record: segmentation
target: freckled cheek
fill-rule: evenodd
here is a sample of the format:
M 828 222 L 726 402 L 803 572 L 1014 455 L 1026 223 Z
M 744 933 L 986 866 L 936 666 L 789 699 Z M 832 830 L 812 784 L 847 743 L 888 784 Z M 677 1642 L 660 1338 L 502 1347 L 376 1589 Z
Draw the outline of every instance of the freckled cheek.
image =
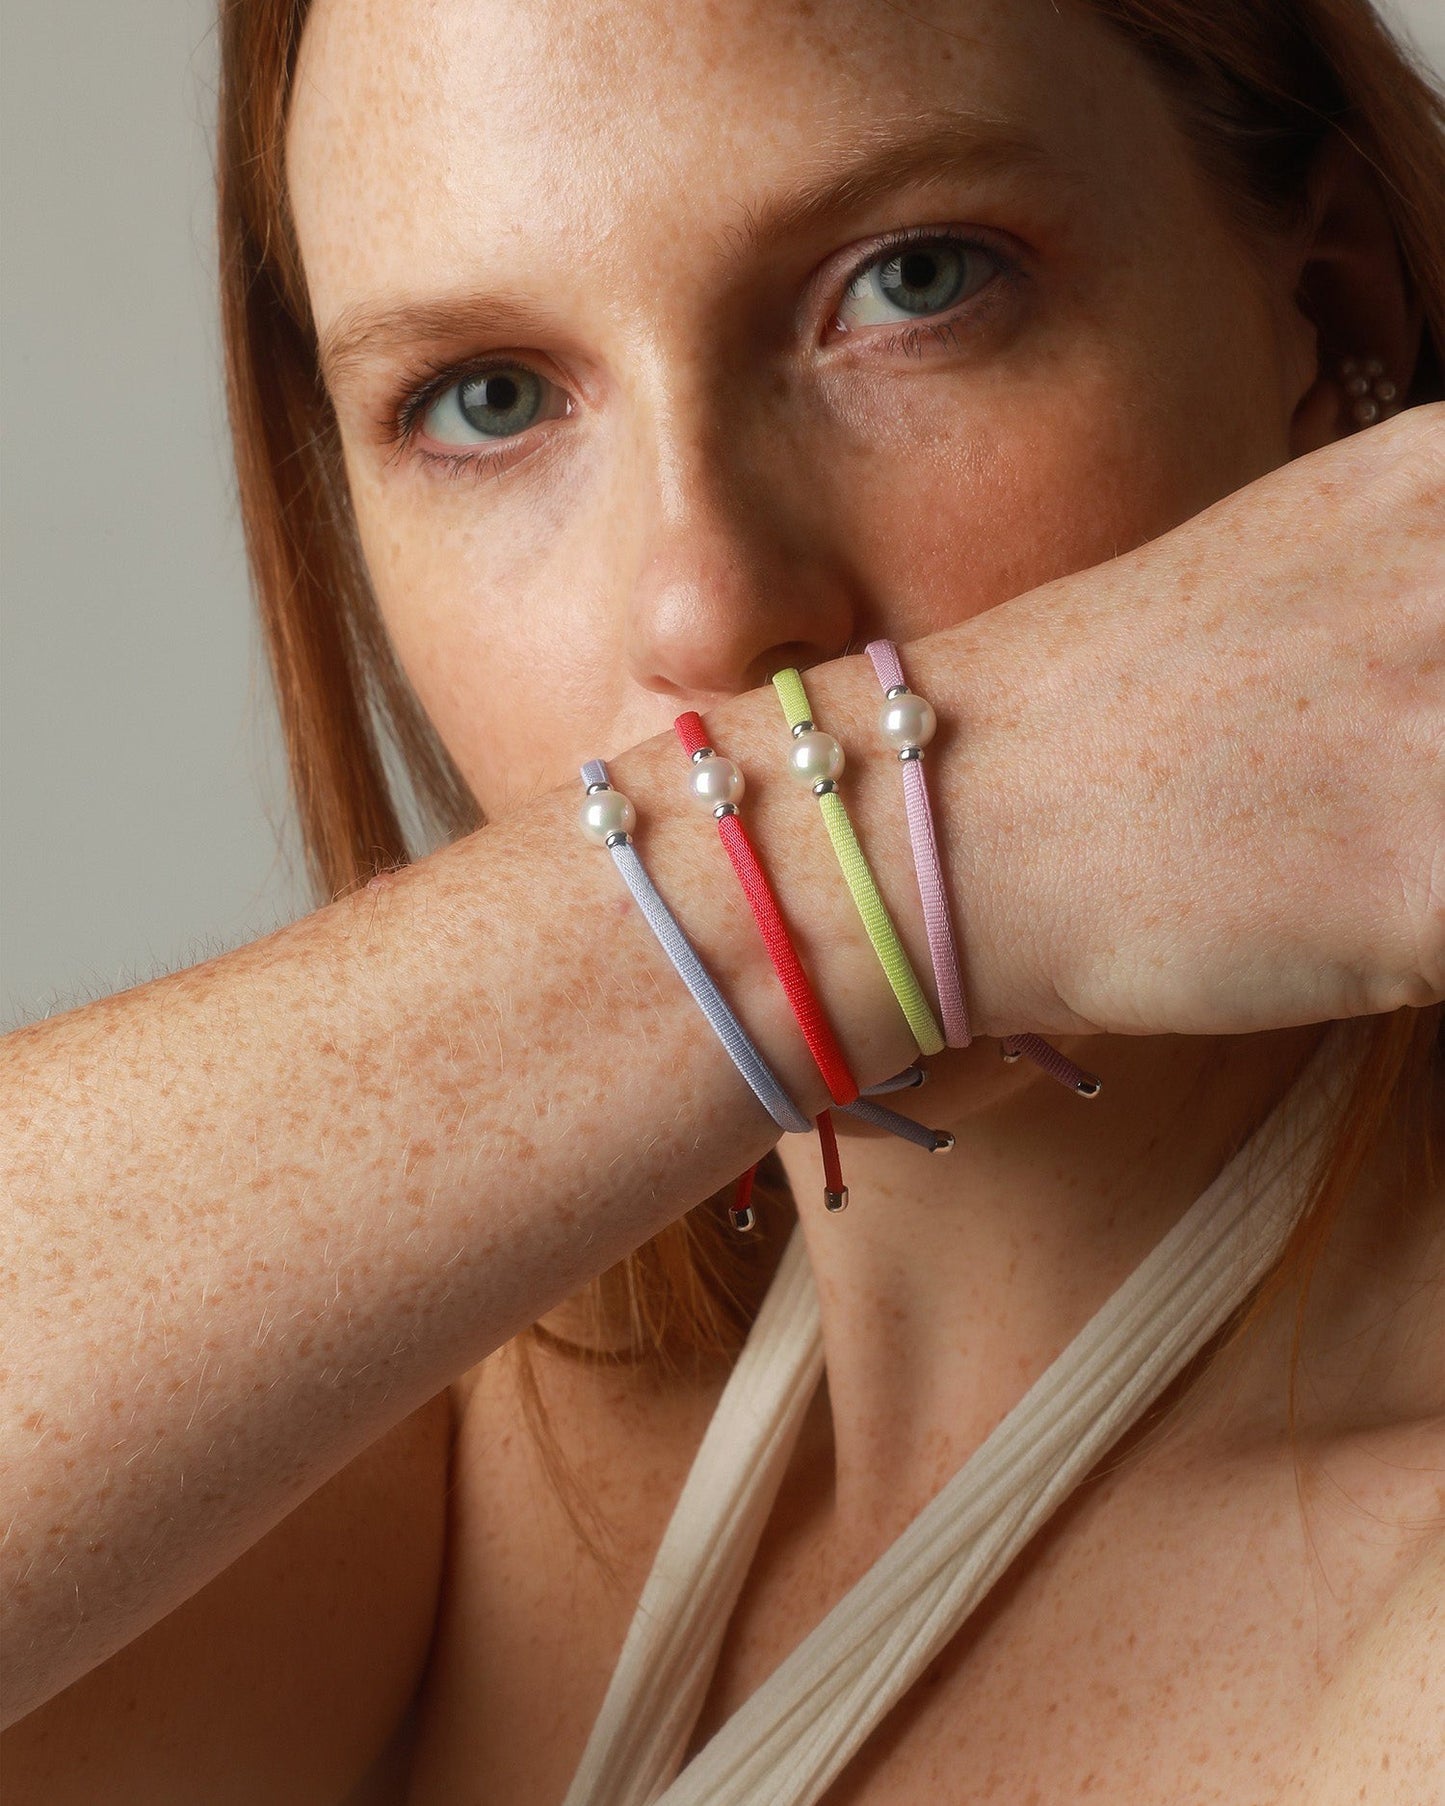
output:
M 1074 395 L 1016 396 L 996 408 L 970 403 L 921 424 L 908 441 L 891 444 L 877 455 L 841 461 L 833 494 L 836 514 L 852 538 L 851 562 L 869 592 L 895 609 L 895 630 L 911 637 L 938 630 L 1058 577 L 1099 564 L 1168 530 L 1256 474 L 1252 459 L 1185 427 L 1179 397 L 1140 398 L 1133 390 L 1113 386 Z
M 384 626 L 400 664 L 427 715 L 484 811 L 497 815 L 529 795 L 569 780 L 580 761 L 610 742 L 608 727 L 616 700 L 620 637 L 614 599 L 598 590 L 601 573 L 596 559 L 584 558 L 570 532 L 544 545 L 522 540 L 503 523 L 368 509 L 357 499 L 363 549 Z

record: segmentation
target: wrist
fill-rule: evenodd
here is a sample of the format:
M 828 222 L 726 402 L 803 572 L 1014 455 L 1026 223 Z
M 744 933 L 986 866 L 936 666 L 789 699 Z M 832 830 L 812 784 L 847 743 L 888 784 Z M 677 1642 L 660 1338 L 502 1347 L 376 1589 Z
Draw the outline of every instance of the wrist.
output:
M 731 698 L 708 709 L 703 717 L 708 741 L 741 770 L 746 784 L 740 817 L 781 909 L 790 938 L 859 1086 L 867 1087 L 910 1063 L 917 1051 L 840 875 L 813 795 L 788 776 L 786 763 L 790 734 L 772 687 Z M 687 756 L 670 733 L 612 760 L 613 779 L 639 806 L 638 845 L 657 884 L 790 1095 L 811 1116 L 828 1105 L 828 1090 L 806 1044 L 712 816 L 689 794 Z M 867 666 L 856 658 L 826 667 L 849 700 L 847 719 L 866 712 L 853 707 L 851 691 L 862 686 Z M 865 754 L 865 736 L 851 733 L 846 746 L 859 764 Z

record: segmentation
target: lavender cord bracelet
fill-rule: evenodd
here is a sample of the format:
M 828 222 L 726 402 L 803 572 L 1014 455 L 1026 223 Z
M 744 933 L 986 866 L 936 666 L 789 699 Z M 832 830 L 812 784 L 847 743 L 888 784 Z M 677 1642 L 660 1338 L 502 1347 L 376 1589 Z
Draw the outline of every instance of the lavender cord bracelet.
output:
M 895 643 L 881 639 L 867 643 L 866 650 L 886 697 L 879 724 L 883 738 L 897 753 L 903 769 L 905 803 L 919 891 L 946 1043 L 949 1047 L 966 1048 L 972 1039 L 954 929 L 935 833 L 931 800 L 924 770 L 924 751 L 936 732 L 936 715 L 929 702 L 908 689 Z M 1088 1073 L 1038 1035 L 1026 1034 L 1003 1038 L 1000 1051 L 1007 1062 L 1025 1056 L 1064 1086 L 1089 1099 L 1100 1094 L 1100 1079 Z
M 589 760 L 580 767 L 586 794 L 581 813 L 581 830 L 595 843 L 606 847 L 647 923 L 735 1065 L 777 1126 L 786 1132 L 808 1133 L 813 1122 L 793 1103 L 711 977 L 696 950 L 649 876 L 632 840 L 637 811 L 629 799 L 611 787 L 604 760 Z M 868 1089 L 846 1108 L 849 1114 L 935 1153 L 953 1147 L 953 1136 L 915 1122 L 873 1101 L 876 1097 L 923 1084 L 925 1073 L 913 1066 Z M 751 1206 L 731 1212 L 735 1227 L 745 1231 L 754 1225 Z
M 741 1074 L 779 1128 L 787 1132 L 808 1133 L 813 1122 L 790 1099 L 737 1018 L 646 871 L 630 837 L 637 817 L 631 801 L 611 787 L 604 761 L 590 759 L 580 769 L 587 793 L 582 820 L 584 832 L 606 846 L 646 921 Z

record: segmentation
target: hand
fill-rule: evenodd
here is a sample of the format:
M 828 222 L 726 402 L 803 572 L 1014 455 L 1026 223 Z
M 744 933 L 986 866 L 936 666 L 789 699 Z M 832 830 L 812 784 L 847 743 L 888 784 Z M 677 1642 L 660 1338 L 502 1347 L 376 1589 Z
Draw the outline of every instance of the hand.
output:
M 1445 997 L 1445 405 L 1428 405 L 1286 465 L 1127 556 L 1023 596 L 915 647 L 920 690 L 969 664 L 986 675 L 982 713 L 943 755 L 967 766 L 948 831 L 969 953 L 971 996 L 979 1032 L 1243 1033 L 1430 1004 Z

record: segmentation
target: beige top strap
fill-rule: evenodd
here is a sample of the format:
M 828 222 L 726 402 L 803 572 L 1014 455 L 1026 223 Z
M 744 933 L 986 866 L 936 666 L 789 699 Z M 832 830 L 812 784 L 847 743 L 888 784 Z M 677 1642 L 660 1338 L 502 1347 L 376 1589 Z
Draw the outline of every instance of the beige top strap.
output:
M 724 1633 L 819 1371 L 817 1304 L 799 1235 L 795 1237 L 714 1418 L 666 1532 L 602 1711 L 566 1803 L 573 1806 L 812 1806 L 1056 1508 L 1227 1319 L 1272 1265 L 1299 1213 L 1307 1159 L 1329 1117 L 1339 1045 L 1330 1034 L 1273 1114 L 908 1529 L 669 1786 L 706 1692 Z

